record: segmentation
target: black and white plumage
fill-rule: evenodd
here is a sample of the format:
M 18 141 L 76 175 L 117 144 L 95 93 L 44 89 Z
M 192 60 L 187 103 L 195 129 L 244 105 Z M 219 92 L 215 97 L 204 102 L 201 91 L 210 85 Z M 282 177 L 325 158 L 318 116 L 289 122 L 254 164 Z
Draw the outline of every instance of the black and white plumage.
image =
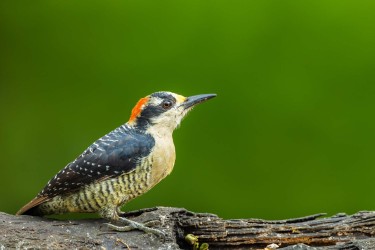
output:
M 142 159 L 147 156 L 155 145 L 155 141 L 151 135 L 139 130 L 132 129 L 126 124 L 119 127 L 96 141 L 72 162 L 68 164 L 65 168 L 59 171 L 47 184 L 34 200 L 37 200 L 39 204 L 59 195 L 66 195 L 76 191 L 89 184 L 116 177 L 134 171 L 137 166 Z M 17 214 L 33 214 L 36 212 L 32 209 L 25 206 L 25 211 L 20 210 Z M 35 208 L 36 203 L 32 204 Z
M 98 212 L 102 217 L 112 221 L 129 224 L 125 227 L 120 227 L 110 224 L 111 228 L 121 231 L 132 229 L 137 229 L 161 235 L 161 232 L 155 229 L 151 229 L 141 224 L 133 222 L 119 216 L 119 207 L 128 201 L 146 192 L 168 175 L 172 171 L 175 160 L 175 150 L 172 137 L 172 132 L 179 124 L 183 118 L 193 106 L 216 96 L 213 94 L 185 97 L 169 92 L 157 92 L 139 100 L 133 109 L 129 121 L 96 141 L 90 146 L 78 157 L 55 175 L 35 198 L 19 210 L 16 214 L 45 215 L 72 212 Z
M 47 196 L 52 197 L 74 191 L 88 184 L 107 179 L 116 177 L 123 174 L 128 173 L 134 170 L 143 157 L 148 156 L 155 143 L 155 141 L 151 135 L 130 129 L 128 125 L 123 125 L 99 139 L 89 147 L 77 158 L 63 169 L 52 179 L 48 183 L 44 189 L 39 194 L 39 196 Z

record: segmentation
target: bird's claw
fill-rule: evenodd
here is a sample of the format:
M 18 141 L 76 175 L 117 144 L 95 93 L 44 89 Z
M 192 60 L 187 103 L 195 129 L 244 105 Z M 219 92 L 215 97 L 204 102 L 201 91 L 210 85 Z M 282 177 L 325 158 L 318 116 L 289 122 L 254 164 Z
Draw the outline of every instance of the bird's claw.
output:
M 149 226 L 153 226 L 155 225 L 157 221 L 150 221 L 143 224 L 129 220 L 126 219 L 126 220 L 121 219 L 121 221 L 129 225 L 123 226 L 118 226 L 110 223 L 106 223 L 107 226 L 112 229 L 116 231 L 122 232 L 126 232 L 134 230 L 138 230 L 142 231 L 146 233 L 150 233 L 156 235 L 165 240 L 166 236 L 166 235 L 163 231 L 149 227 Z
M 143 225 L 149 227 L 154 227 L 161 224 L 162 223 L 158 220 L 149 220 L 151 221 L 144 222 Z

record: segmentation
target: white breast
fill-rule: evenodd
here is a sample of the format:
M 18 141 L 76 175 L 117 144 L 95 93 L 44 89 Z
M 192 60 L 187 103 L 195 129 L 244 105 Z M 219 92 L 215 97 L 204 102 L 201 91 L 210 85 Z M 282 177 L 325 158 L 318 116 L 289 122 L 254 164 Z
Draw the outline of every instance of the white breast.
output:
M 148 131 L 152 134 L 155 140 L 155 145 L 151 153 L 152 164 L 150 181 L 151 187 L 155 185 L 168 175 L 170 174 L 173 169 L 176 157 L 175 154 L 175 148 L 172 136 L 172 132 L 166 130 L 154 128 Z

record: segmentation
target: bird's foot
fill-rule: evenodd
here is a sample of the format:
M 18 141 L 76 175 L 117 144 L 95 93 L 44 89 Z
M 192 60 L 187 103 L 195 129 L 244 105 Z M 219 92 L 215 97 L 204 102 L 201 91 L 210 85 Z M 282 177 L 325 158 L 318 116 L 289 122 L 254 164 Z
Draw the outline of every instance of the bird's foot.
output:
M 155 221 L 150 221 L 143 224 L 124 218 L 120 217 L 122 218 L 119 218 L 119 221 L 125 224 L 127 224 L 127 226 L 118 226 L 110 223 L 106 223 L 110 228 L 116 231 L 125 232 L 134 230 L 138 230 L 142 231 L 146 233 L 151 233 L 165 239 L 166 236 L 165 233 L 160 230 L 155 229 L 148 226 L 153 226 L 155 225 Z

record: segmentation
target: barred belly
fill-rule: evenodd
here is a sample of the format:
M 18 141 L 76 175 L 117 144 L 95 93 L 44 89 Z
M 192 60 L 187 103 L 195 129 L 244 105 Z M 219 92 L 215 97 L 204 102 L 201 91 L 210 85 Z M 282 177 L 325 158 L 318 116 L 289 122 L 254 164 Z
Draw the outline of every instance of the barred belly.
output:
M 72 212 L 85 212 L 89 213 L 93 212 L 97 212 L 103 208 L 110 207 L 118 207 L 148 191 L 152 187 L 150 184 L 150 179 L 152 164 L 149 162 L 142 162 L 140 166 L 133 171 L 107 180 L 95 182 L 90 184 L 71 194 L 63 196 L 59 195 L 48 201 L 39 205 L 38 208 L 39 213 L 44 215 L 65 213 Z

